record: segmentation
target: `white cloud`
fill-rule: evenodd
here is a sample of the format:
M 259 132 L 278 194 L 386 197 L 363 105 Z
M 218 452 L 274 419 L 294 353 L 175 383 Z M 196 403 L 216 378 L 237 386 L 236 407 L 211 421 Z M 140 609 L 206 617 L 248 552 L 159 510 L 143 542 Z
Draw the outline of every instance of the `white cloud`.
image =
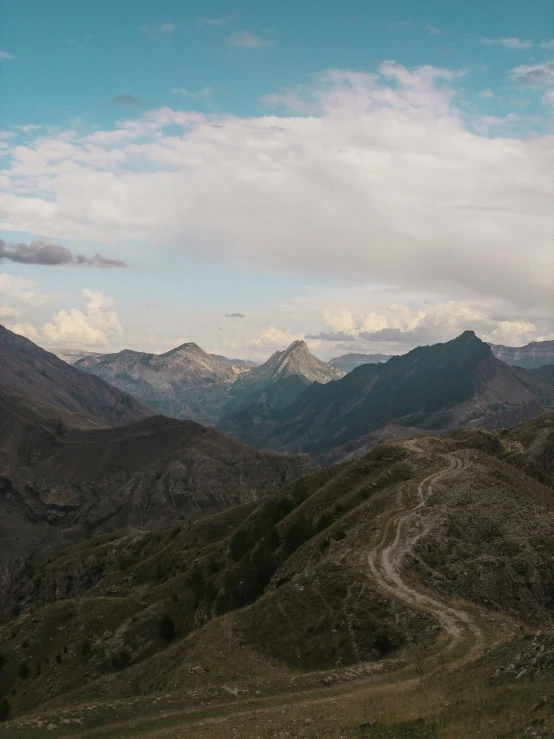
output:
M 263 39 L 252 32 L 247 30 L 242 30 L 229 35 L 226 40 L 226 45 L 234 47 L 248 49 L 254 49 L 272 46 L 274 41 Z
M 40 341 L 40 336 L 36 329 L 32 324 L 24 323 L 19 323 L 12 325 L 8 326 L 9 330 L 17 334 L 24 336 L 32 341 L 36 342 Z
M 489 88 L 483 90 L 479 93 L 480 97 L 487 99 L 490 99 L 495 98 L 495 93 Z
M 206 17 L 202 17 L 198 19 L 198 24 L 201 26 L 211 26 L 220 27 L 225 25 L 229 20 L 225 17 L 218 17 L 210 18 Z
M 213 90 L 210 86 L 207 86 L 202 89 L 196 92 L 190 90 L 186 88 L 174 88 L 171 90 L 172 94 L 181 95 L 188 98 L 199 100 L 211 98 Z
M 425 29 L 429 35 L 441 35 L 442 33 L 440 29 L 433 25 L 429 24 L 425 26 Z
M 11 305 L 16 304 L 33 307 L 39 307 L 50 301 L 50 296 L 42 294 L 38 291 L 38 286 L 35 281 L 17 277 L 11 275 L 6 273 L 0 273 L 0 301 Z
M 526 40 L 513 37 L 508 38 L 484 38 L 480 40 L 483 45 L 495 45 L 504 47 L 504 48 L 517 50 L 533 48 L 534 43 L 530 40 Z
M 282 106 L 294 112 L 304 113 L 308 112 L 312 109 L 312 105 L 307 101 L 296 91 L 290 89 L 280 93 L 273 93 L 262 96 L 261 101 L 266 105 L 271 108 Z
M 544 40 L 540 45 L 540 47 L 544 49 L 553 49 L 554 47 L 554 39 Z
M 147 35 L 154 40 L 157 40 L 162 38 L 173 32 L 176 28 L 175 24 L 170 22 L 166 22 L 156 26 L 145 26 L 140 28 L 139 31 Z
M 43 325 L 40 331 L 40 336 L 47 344 L 61 346 L 92 347 L 106 347 L 113 336 L 121 334 L 121 326 L 113 306 L 113 301 L 100 293 L 85 289 L 82 292 L 86 302 L 86 310 L 82 311 L 76 308 L 58 311 L 50 322 Z
M 0 321 L 5 322 L 3 321 L 12 320 L 17 317 L 20 313 L 20 311 L 12 306 L 6 306 L 0 305 Z
M 332 331 L 337 332 L 351 333 L 356 327 L 356 323 L 350 311 L 341 306 L 336 311 L 327 309 L 324 309 L 322 314 L 326 324 Z
M 179 254 L 201 254 L 207 259 L 247 263 L 262 268 L 388 285 L 401 292 L 416 290 L 432 296 L 450 294 L 457 299 L 504 298 L 522 310 L 534 305 L 551 311 L 552 284 L 553 192 L 551 170 L 554 142 L 550 135 L 525 139 L 477 134 L 454 105 L 458 72 L 426 66 L 411 71 L 393 62 L 384 62 L 375 75 L 333 69 L 318 77 L 306 95 L 308 104 L 317 107 L 317 115 L 238 119 L 231 116 L 211 116 L 163 108 L 121 123 L 118 129 L 81 136 L 75 131 L 39 137 L 26 146 L 12 144 L 8 175 L 14 183 L 10 192 L 0 192 L 0 216 L 6 229 L 100 242 L 134 239 L 152 260 L 166 258 L 175 265 Z
M 42 128 L 42 125 L 32 124 L 26 124 L 28 125 L 24 125 L 18 126 L 19 130 L 23 131 L 25 133 L 32 133 Z
M 554 106 L 554 90 L 550 90 L 545 93 L 543 97 L 543 103 L 546 105 Z
M 0 60 L 9 60 L 14 58 L 14 56 L 10 53 L 6 51 L 0 51 Z
M 515 81 L 528 85 L 550 85 L 554 84 L 554 59 L 541 64 L 523 65 L 517 67 L 511 70 L 510 75 Z
M 536 330 L 535 324 L 523 321 L 509 321 L 500 321 L 495 329 L 488 333 L 485 338 L 492 343 L 508 345 L 509 346 L 518 346 L 526 344 L 534 338 Z
M 519 116 L 514 113 L 510 113 L 504 116 L 500 116 L 482 115 L 478 117 L 474 123 L 475 130 L 485 135 L 495 134 L 501 131 L 505 132 L 513 128 L 519 121 Z

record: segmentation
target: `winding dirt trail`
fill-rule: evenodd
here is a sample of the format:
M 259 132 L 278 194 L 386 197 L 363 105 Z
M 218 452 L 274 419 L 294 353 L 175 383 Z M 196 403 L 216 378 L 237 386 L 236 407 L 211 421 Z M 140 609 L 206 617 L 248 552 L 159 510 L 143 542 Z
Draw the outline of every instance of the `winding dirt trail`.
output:
M 402 534 L 407 525 L 426 504 L 437 482 L 469 467 L 461 459 L 453 454 L 441 454 L 447 463 L 445 468 L 429 475 L 418 484 L 417 492 L 419 501 L 413 508 L 399 510 L 389 518 L 381 534 L 380 540 L 368 556 L 368 562 L 371 573 L 381 590 L 410 607 L 433 616 L 440 624 L 450 638 L 442 651 L 444 657 L 461 646 L 465 647 L 462 656 L 449 660 L 449 669 L 457 668 L 481 655 L 485 647 L 485 639 L 483 631 L 471 613 L 443 602 L 440 598 L 418 590 L 414 584 L 408 584 L 401 575 L 401 561 L 404 554 L 426 531 L 420 532 L 413 540 L 405 541 Z M 417 440 L 410 440 L 405 443 L 411 450 L 419 454 L 425 453 L 417 444 Z

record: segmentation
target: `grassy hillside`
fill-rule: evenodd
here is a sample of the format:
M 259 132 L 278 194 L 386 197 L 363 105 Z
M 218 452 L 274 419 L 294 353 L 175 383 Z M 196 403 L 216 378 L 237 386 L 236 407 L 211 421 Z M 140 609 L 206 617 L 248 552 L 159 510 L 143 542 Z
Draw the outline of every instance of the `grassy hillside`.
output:
M 273 736 L 265 718 L 278 716 L 280 730 L 297 716 L 306 736 L 403 736 L 393 731 L 427 731 L 404 736 L 465 736 L 445 730 L 452 726 L 485 726 L 485 714 L 496 720 L 495 706 L 503 692 L 496 683 L 504 679 L 508 693 L 516 682 L 509 670 L 517 639 L 547 626 L 553 617 L 554 574 L 550 542 L 554 540 L 554 497 L 551 490 L 504 460 L 515 442 L 502 433 L 466 432 L 447 438 L 381 444 L 362 459 L 317 472 L 266 498 L 187 525 L 160 532 L 125 531 L 99 535 L 68 550 L 36 570 L 29 570 L 9 595 L 12 617 L 1 627 L 0 694 L 11 712 L 5 736 L 37 736 L 50 723 L 64 736 L 149 736 L 162 727 L 173 737 L 193 722 L 195 736 L 217 736 L 216 720 L 256 737 L 256 704 L 264 705 L 263 736 Z M 460 683 L 458 676 L 469 669 L 487 694 L 478 712 L 468 709 L 478 687 Z M 306 709 L 332 694 L 353 711 Z M 365 734 L 351 718 L 369 714 L 364 706 L 374 705 L 375 722 Z M 438 710 L 440 696 L 452 699 L 458 689 L 463 712 Z M 529 710 L 534 691 L 518 682 L 516 698 Z M 325 733 L 322 716 L 327 716 L 337 733 Z M 382 690 L 389 714 L 374 702 Z M 403 689 L 410 694 L 405 706 L 397 699 Z M 290 716 L 279 713 L 285 704 L 295 706 Z M 486 681 L 501 666 L 495 685 Z

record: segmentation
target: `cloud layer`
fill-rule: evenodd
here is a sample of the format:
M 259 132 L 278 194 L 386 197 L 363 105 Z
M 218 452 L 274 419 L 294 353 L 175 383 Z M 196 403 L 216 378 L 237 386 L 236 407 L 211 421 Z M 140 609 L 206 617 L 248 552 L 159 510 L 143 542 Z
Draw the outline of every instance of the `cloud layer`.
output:
M 22 243 L 9 244 L 0 238 L 0 263 L 4 260 L 21 264 L 32 264 L 44 266 L 67 265 L 74 265 L 104 268 L 127 267 L 126 263 L 120 260 L 106 258 L 98 253 L 91 257 L 83 255 L 75 255 L 66 247 L 52 243 L 46 240 L 33 240 L 29 245 Z
M 180 255 L 230 262 L 359 285 L 374 285 L 391 294 L 387 310 L 351 311 L 314 325 L 276 325 L 270 319 L 248 336 L 246 320 L 224 322 L 243 330 L 242 347 L 273 346 L 308 332 L 314 342 L 402 343 L 474 327 L 507 343 L 529 335 L 528 325 L 535 325 L 537 338 L 545 321 L 552 320 L 554 161 L 554 135 L 514 138 L 503 133 L 514 120 L 470 118 L 456 104 L 461 71 L 426 66 L 411 70 L 388 60 L 374 75 L 335 69 L 317 76 L 310 86 L 280 94 L 279 104 L 289 105 L 295 114 L 242 119 L 161 108 L 122 122 L 116 129 L 39 135 L 24 145 L 6 139 L 9 162 L 0 185 L 0 216 L 6 229 L 99 242 L 134 241 L 145 262 L 178 264 Z M 515 67 L 512 79 L 525 84 L 548 84 L 553 63 Z M 420 318 L 414 305 L 425 301 L 434 306 L 464 306 L 465 313 L 454 326 L 429 307 Z M 404 305 L 412 317 L 401 322 L 392 304 Z

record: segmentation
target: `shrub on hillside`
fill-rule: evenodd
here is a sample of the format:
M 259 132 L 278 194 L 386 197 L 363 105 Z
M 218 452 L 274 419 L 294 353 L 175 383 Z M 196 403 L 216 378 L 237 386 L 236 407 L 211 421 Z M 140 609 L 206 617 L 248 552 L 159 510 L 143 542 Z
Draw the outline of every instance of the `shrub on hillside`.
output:
M 296 507 L 300 505 L 308 497 L 308 493 L 305 481 L 302 477 L 295 484 L 293 490 L 293 497 L 294 503 Z
M 112 656 L 111 661 L 112 666 L 115 671 L 120 671 L 125 669 L 130 666 L 131 662 L 131 655 L 127 650 L 123 650 L 118 653 Z
M 188 582 L 191 589 L 197 601 L 199 601 L 203 598 L 205 591 L 206 583 L 202 572 L 197 565 L 191 572 L 188 577 Z
M 10 712 L 10 705 L 7 699 L 3 698 L 0 702 L 0 722 L 4 722 L 8 719 Z
M 161 638 L 168 642 L 172 641 L 175 636 L 175 625 L 172 618 L 167 612 L 160 620 L 159 625 L 159 634 Z
M 262 541 L 262 547 L 268 551 L 273 551 L 278 548 L 281 542 L 278 530 L 275 526 L 272 526 L 266 533 Z
M 259 549 L 255 554 L 250 563 L 243 578 L 240 589 L 240 604 L 245 605 L 254 602 L 264 590 L 276 570 L 276 564 L 270 552 L 264 549 Z
M 26 662 L 24 662 L 20 664 L 18 672 L 20 678 L 24 680 L 25 680 L 29 677 L 30 671 L 28 666 Z
M 318 533 L 324 530 L 333 524 L 334 520 L 334 516 L 329 512 L 324 512 L 320 517 L 317 522 L 316 529 Z
M 233 560 L 237 562 L 254 546 L 255 540 L 252 532 L 244 528 L 239 528 L 232 537 L 230 545 L 230 553 Z
M 296 551 L 301 546 L 313 536 L 313 529 L 311 524 L 305 515 L 301 515 L 292 523 L 286 531 L 284 537 L 284 542 L 285 550 L 289 555 Z

